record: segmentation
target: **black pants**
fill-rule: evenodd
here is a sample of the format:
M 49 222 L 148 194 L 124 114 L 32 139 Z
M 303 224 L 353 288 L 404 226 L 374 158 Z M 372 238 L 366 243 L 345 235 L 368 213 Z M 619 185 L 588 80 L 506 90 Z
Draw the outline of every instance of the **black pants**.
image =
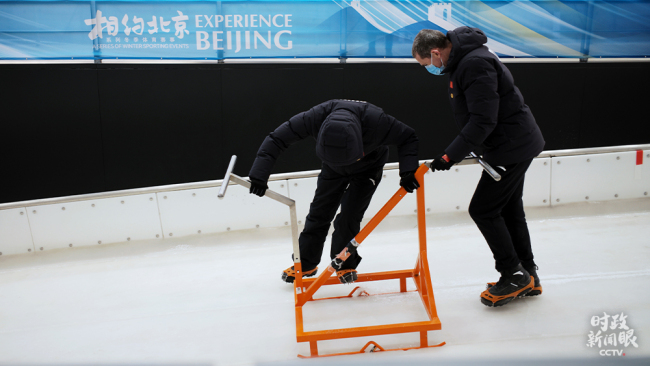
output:
M 300 251 L 302 267 L 304 271 L 310 270 L 317 266 L 320 262 L 326 237 L 331 223 L 340 204 L 342 210 L 335 219 L 330 256 L 332 258 L 339 254 L 348 243 L 352 239 L 358 234 L 363 216 L 382 177 L 383 171 L 383 166 L 349 174 L 343 174 L 336 172 L 324 164 L 317 181 L 317 187 L 314 198 L 310 206 L 310 210 L 305 222 L 305 226 L 299 238 Z M 344 263 L 341 269 L 355 269 L 361 260 L 359 254 L 352 254 Z
M 502 179 L 498 182 L 494 181 L 487 173 L 483 172 L 469 207 L 469 213 L 483 235 L 489 246 L 496 262 L 496 270 L 500 272 L 516 267 L 520 263 L 525 267 L 534 266 L 532 249 L 522 201 L 525 174 L 533 159 L 531 159 L 518 163 L 504 166 L 505 170 L 495 167 L 502 175 Z

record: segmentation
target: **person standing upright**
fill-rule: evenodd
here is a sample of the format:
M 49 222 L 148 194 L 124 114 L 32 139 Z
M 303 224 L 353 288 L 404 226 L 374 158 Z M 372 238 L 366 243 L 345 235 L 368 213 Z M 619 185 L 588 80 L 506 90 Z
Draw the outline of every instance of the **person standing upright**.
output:
M 542 134 L 529 107 L 524 103 L 524 99 L 508 69 L 486 45 L 487 37 L 479 28 L 459 27 L 444 34 L 438 30 L 422 29 L 413 40 L 412 56 L 433 75 L 449 75 L 448 93 L 454 116 L 461 133 L 430 163 L 433 170 L 448 170 L 479 146 L 483 149 L 484 160 L 498 169 L 503 179 L 496 183 L 485 171 L 479 181 L 469 207 L 469 213 L 484 237 L 494 256 L 495 267 L 501 276 L 497 283 L 488 283 L 488 288 L 481 293 L 481 302 L 488 306 L 503 306 L 517 297 L 540 295 L 542 290 L 533 253 L 523 205 L 523 191 L 525 174 L 533 159 L 542 151 L 545 144 Z

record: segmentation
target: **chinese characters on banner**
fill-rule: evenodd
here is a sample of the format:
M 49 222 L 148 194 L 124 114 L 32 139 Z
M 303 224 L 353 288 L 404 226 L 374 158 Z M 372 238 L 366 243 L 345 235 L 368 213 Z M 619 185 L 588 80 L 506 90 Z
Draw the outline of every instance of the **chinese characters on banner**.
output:
M 152 20 L 146 23 L 148 27 L 145 34 L 145 20 L 134 14 L 131 23 L 129 23 L 129 15 L 125 14 L 122 18 L 121 23 L 124 28 L 123 32 L 126 37 L 118 37 L 119 31 L 119 27 L 118 18 L 114 16 L 104 17 L 101 10 L 97 10 L 96 15 L 94 18 L 84 20 L 86 25 L 94 26 L 87 36 L 93 41 L 98 38 L 104 39 L 104 29 L 107 33 L 106 44 L 95 44 L 94 49 L 107 48 L 116 48 L 115 43 L 120 44 L 120 48 L 142 48 L 144 44 L 150 47 L 153 46 L 150 42 L 154 43 L 161 42 L 175 42 L 176 38 L 183 39 L 188 33 L 186 22 L 190 17 L 177 10 L 178 16 L 172 17 L 170 21 L 165 21 L 163 17 L 152 16 Z M 154 34 L 159 33 L 159 24 L 161 33 L 171 33 L 169 26 L 172 21 L 174 22 L 174 36 L 164 36 L 158 37 Z M 177 48 L 188 48 L 188 45 L 184 44 Z M 148 37 L 147 33 L 154 36 Z M 133 36 L 129 38 L 132 32 Z M 145 37 L 141 37 L 144 33 Z
M 86 25 L 94 25 L 88 36 L 92 41 L 98 37 L 103 39 L 103 31 L 105 28 L 109 35 L 116 36 L 119 30 L 118 17 L 112 16 L 107 18 L 102 15 L 102 10 L 97 10 L 95 18 L 84 20 Z M 138 35 L 142 35 L 145 29 L 144 23 L 144 19 L 138 17 L 134 15 L 132 21 L 134 26 L 129 28 L 129 15 L 125 14 L 121 22 L 124 27 L 124 32 L 128 37 L 131 32 Z M 179 15 L 170 19 L 175 22 L 175 36 L 181 39 L 187 34 L 189 34 L 185 21 L 189 19 L 188 15 L 184 15 L 181 11 L 177 11 Z M 146 31 L 150 34 L 158 33 L 158 21 L 156 16 L 153 16 L 151 21 L 146 23 L 150 28 Z M 164 33 L 169 33 L 170 29 L 164 28 L 172 22 L 170 21 L 164 21 L 164 17 L 159 17 L 161 29 Z
M 292 50 L 294 41 L 287 39 L 293 33 L 285 28 L 292 28 L 292 14 L 235 14 L 215 15 L 197 14 L 192 19 L 195 36 L 196 51 L 215 50 L 233 50 L 234 55 L 244 50 L 263 49 Z M 188 41 L 176 43 L 191 34 L 186 23 L 191 19 L 180 10 L 176 10 L 178 15 L 167 19 L 163 16 L 151 15 L 151 21 L 147 21 L 142 17 L 135 15 L 131 18 L 128 13 L 120 17 L 111 15 L 107 17 L 101 10 L 97 10 L 94 18 L 85 19 L 84 23 L 92 28 L 87 37 L 94 42 L 93 47 L 96 51 L 105 49 L 148 48 L 190 48 Z M 173 31 L 171 25 L 173 21 Z

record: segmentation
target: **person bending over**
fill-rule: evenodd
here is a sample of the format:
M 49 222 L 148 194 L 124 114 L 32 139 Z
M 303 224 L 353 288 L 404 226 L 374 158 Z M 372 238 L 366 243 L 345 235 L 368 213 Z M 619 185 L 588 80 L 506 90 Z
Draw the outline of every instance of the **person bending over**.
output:
M 249 173 L 251 184 L 250 193 L 261 197 L 265 194 L 270 173 L 279 155 L 295 142 L 310 137 L 316 140 L 316 154 L 322 161 L 322 167 L 317 179 L 317 187 L 306 219 L 304 228 L 299 237 L 299 246 L 303 277 L 309 277 L 316 274 L 330 225 L 340 205 L 341 210 L 334 221 L 330 257 L 334 258 L 358 234 L 363 216 L 383 175 L 383 168 L 388 158 L 388 145 L 397 145 L 401 180 L 399 184 L 411 193 L 420 186 L 414 176 L 418 166 L 418 139 L 413 129 L 384 112 L 378 107 L 367 102 L 346 100 L 330 100 L 294 116 L 270 133 L 262 143 Z M 336 272 L 341 283 L 351 283 L 357 280 L 356 269 L 362 259 L 358 253 L 353 253 Z M 293 265 L 282 273 L 282 280 L 291 284 L 296 278 Z

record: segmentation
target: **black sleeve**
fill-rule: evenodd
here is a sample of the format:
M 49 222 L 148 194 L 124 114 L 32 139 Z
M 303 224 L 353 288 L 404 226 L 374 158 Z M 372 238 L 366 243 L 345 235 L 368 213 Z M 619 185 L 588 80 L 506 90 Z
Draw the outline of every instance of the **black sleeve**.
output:
M 414 129 L 385 113 L 379 108 L 370 104 L 364 118 L 366 123 L 376 123 L 376 138 L 377 145 L 395 145 L 398 149 L 398 155 L 400 174 L 416 170 L 419 166 L 418 155 L 418 149 L 419 141 Z
M 445 152 L 452 161 L 459 162 L 485 140 L 496 127 L 499 108 L 499 102 L 497 74 L 496 70 L 490 62 L 481 58 L 473 58 L 466 61 L 463 66 L 465 70 L 462 75 L 461 86 L 464 90 L 469 114 L 469 120 L 455 139 L 447 148 Z
M 290 145 L 309 136 L 316 137 L 323 121 L 331 112 L 333 101 L 328 101 L 314 107 L 307 111 L 297 114 L 281 125 L 268 135 L 264 140 L 257 153 L 257 155 L 249 173 L 249 177 L 267 182 L 275 163 L 280 154 L 287 149 Z

